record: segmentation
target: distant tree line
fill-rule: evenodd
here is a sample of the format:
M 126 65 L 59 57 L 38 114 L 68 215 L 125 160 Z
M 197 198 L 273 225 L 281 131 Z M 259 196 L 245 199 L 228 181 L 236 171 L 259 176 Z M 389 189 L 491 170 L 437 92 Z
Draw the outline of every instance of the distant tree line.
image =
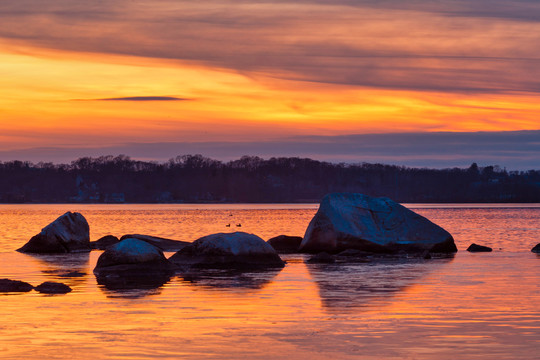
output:
M 18 161 L 0 162 L 0 203 L 55 203 L 78 202 L 103 203 L 171 203 L 238 202 L 317 202 L 328 192 L 356 192 L 374 196 L 387 196 L 399 202 L 540 202 L 540 170 L 508 171 L 497 166 L 478 167 L 475 163 L 468 168 L 430 169 L 366 163 L 354 164 L 338 164 L 297 157 L 264 159 L 253 156 L 246 156 L 234 161 L 222 162 L 199 155 L 189 155 L 179 156 L 164 163 L 139 161 L 120 154 L 120 156 L 83 157 L 68 164 L 34 163 Z

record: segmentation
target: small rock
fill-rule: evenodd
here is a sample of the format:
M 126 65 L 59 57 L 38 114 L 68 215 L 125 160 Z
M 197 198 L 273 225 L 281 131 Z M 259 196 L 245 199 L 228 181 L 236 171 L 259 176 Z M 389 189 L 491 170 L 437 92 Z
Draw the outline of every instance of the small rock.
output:
M 539 253 L 540 255 L 540 243 L 538 243 L 538 244 L 534 246 L 531 250 L 531 251 L 535 253 Z
M 300 245 L 303 239 L 302 237 L 296 236 L 280 235 L 275 237 L 268 240 L 267 243 L 271 245 L 278 253 L 286 254 L 293 253 L 297 253 Z
M 146 242 L 158 248 L 163 251 L 168 252 L 174 252 L 178 251 L 182 249 L 191 243 L 183 241 L 163 238 L 154 236 L 138 234 L 129 234 L 127 235 L 123 235 L 120 239 L 121 241 L 130 238 L 141 240 Z
M 486 246 L 480 245 L 473 243 L 467 249 L 467 251 L 472 252 L 491 252 L 492 250 L 492 248 Z
M 309 259 L 306 261 L 309 263 L 335 263 L 336 260 L 335 257 L 325 252 L 320 253 L 313 256 Z
M 106 235 L 95 241 L 91 242 L 90 243 L 91 248 L 94 249 L 100 250 L 104 250 L 110 246 L 111 246 L 121 241 L 116 236 L 110 235 Z
M 0 292 L 27 292 L 31 291 L 34 287 L 30 284 L 22 281 L 6 279 L 0 279 Z
M 182 267 L 223 268 L 239 268 L 244 269 L 261 268 L 284 267 L 285 264 L 274 249 L 267 243 L 259 237 L 255 235 L 242 232 L 237 232 L 233 233 L 220 233 L 210 235 L 200 238 L 176 253 L 169 260 Z
M 62 283 L 52 282 L 45 282 L 34 288 L 36 289 L 35 290 L 41 293 L 50 294 L 63 294 L 71 292 L 72 290 L 70 287 Z

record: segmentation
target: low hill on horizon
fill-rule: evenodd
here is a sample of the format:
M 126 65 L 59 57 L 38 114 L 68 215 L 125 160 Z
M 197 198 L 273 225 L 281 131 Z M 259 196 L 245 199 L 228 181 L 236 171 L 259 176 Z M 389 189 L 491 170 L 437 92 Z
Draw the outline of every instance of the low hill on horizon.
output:
M 224 162 L 198 155 L 178 156 L 162 163 L 134 160 L 124 155 L 115 156 L 85 157 L 73 161 L 69 164 L 37 163 L 18 161 L 0 162 L 0 203 L 138 203 L 235 203 L 239 202 L 256 203 L 318 202 L 325 194 L 332 192 L 355 192 L 375 196 L 385 196 L 399 202 L 455 203 L 466 202 L 540 202 L 540 170 L 508 171 L 496 165 L 480 167 L 475 162 L 468 168 L 431 169 L 367 163 L 350 164 L 344 163 L 337 164 L 305 158 L 291 157 L 270 158 L 266 160 L 256 156 L 244 156 L 237 160 Z

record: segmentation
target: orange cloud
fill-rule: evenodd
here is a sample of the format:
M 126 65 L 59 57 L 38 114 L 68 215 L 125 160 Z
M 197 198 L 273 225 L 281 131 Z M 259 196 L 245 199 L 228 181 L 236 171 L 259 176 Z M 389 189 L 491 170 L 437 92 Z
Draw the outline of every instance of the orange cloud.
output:
M 411 4 L 400 2 L 301 1 L 297 3 L 225 1 L 196 2 L 159 0 L 146 7 L 142 2 L 114 0 L 98 10 L 90 4 L 29 0 L 24 2 L 9 2 L 0 4 L 0 104 L 1 150 L 38 146 L 108 146 L 126 142 L 211 141 L 222 140 L 233 141 L 270 140 L 293 135 L 336 135 L 368 133 L 435 131 L 494 131 L 538 129 L 540 61 L 540 50 L 530 44 L 540 43 L 540 20 L 531 16 L 540 6 L 527 2 L 511 9 L 502 1 L 494 0 L 488 8 L 483 0 L 442 4 L 421 1 Z M 117 101 L 80 101 L 112 98 Z

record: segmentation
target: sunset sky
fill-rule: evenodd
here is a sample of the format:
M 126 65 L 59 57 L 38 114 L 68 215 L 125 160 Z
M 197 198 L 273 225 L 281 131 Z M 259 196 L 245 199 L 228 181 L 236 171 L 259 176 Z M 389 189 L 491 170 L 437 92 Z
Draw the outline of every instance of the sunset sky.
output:
M 303 156 L 332 161 L 371 162 L 436 167 L 501 164 L 511 169 L 540 169 L 540 2 L 531 0 L 365 1 L 344 0 L 294 1 L 262 1 L 100 0 L 83 2 L 64 0 L 21 0 L 0 2 L 0 161 L 13 160 L 68 162 L 80 156 L 116 155 L 122 153 L 139 159 L 163 161 L 181 154 L 198 153 L 225 161 L 245 155 L 274 156 Z

